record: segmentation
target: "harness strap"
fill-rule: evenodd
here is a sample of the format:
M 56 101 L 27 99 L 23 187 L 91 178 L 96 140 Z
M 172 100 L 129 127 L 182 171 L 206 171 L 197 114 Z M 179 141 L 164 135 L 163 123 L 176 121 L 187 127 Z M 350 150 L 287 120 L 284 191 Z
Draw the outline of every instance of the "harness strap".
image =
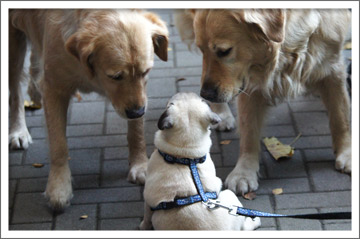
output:
M 196 187 L 197 190 L 201 197 L 202 201 L 206 202 L 208 201 L 208 197 L 207 197 L 205 192 L 204 191 L 200 178 L 197 168 L 196 164 L 193 162 L 191 162 L 190 165 L 190 167 L 193 179 L 195 183 Z

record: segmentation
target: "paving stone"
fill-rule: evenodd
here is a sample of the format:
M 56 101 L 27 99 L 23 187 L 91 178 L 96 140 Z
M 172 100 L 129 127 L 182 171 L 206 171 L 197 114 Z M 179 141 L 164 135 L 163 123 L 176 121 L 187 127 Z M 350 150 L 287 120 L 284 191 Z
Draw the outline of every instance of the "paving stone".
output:
M 175 68 L 163 69 L 154 69 L 149 73 L 149 77 L 153 79 L 158 78 L 164 78 L 173 77 L 176 79 L 181 77 L 196 76 L 201 76 L 202 69 L 199 65 L 199 67 Z M 148 90 L 146 91 L 150 93 L 152 91 L 150 91 Z
M 307 175 L 304 164 L 299 151 L 295 151 L 295 152 L 291 159 L 286 159 L 276 160 L 267 152 L 262 152 L 261 156 L 263 157 L 262 160 L 267 168 L 267 172 L 269 176 L 269 178 L 278 178 L 301 177 L 307 177 Z
M 72 205 L 71 207 L 67 208 L 66 212 L 56 216 L 55 226 L 55 230 L 95 230 L 96 228 L 97 215 L 96 211 L 97 209 L 97 205 L 95 204 L 91 204 L 93 205 Z M 84 215 L 85 215 L 89 216 L 85 219 L 81 219 L 80 217 Z
M 276 227 L 263 227 L 262 225 L 257 229 L 255 230 L 258 231 L 273 231 L 277 230 Z
M 199 97 L 200 95 L 201 87 L 199 86 L 180 86 L 179 88 L 179 92 L 193 92 L 197 94 Z
M 66 132 L 67 137 L 80 136 L 84 136 L 101 135 L 103 130 L 103 125 L 101 124 L 91 124 L 87 125 L 71 125 L 67 126 L 67 134 Z
M 23 192 L 44 192 L 46 188 L 47 181 L 47 177 L 45 178 L 34 178 L 20 179 L 18 185 L 17 191 L 18 193 Z
M 81 94 L 81 101 L 79 102 L 75 96 L 73 100 L 78 103 L 86 102 L 91 101 L 103 101 L 105 98 L 105 96 L 102 96 L 97 93 L 93 92 L 94 93 L 82 93 L 81 91 L 80 96 Z
M 330 134 L 329 123 L 329 121 L 326 113 L 322 112 L 312 112 L 310 113 L 295 113 L 293 114 L 299 131 L 303 134 L 308 136 L 313 135 L 323 135 Z
M 334 163 L 308 163 L 309 172 L 311 177 L 316 191 L 326 191 L 347 190 L 345 189 L 351 190 L 351 178 L 348 174 L 344 174 L 339 172 L 335 170 L 335 166 Z
M 127 159 L 129 155 L 128 148 L 129 147 L 114 147 L 110 148 L 105 148 L 104 153 L 104 159 Z
M 70 168 L 73 175 L 84 174 L 96 174 L 100 173 L 100 151 L 98 150 L 89 150 L 88 149 L 84 150 L 70 151 L 69 154 L 71 159 L 69 162 Z
M 29 132 L 33 140 L 36 139 L 42 139 L 47 138 L 47 131 L 46 127 L 33 127 L 31 128 L 30 128 Z M 32 147 L 32 145 L 29 146 Z
M 328 148 L 324 149 L 309 149 L 303 150 L 303 151 L 305 155 L 305 160 L 308 162 L 323 161 L 327 161 L 332 160 L 330 161 L 335 161 L 335 156 L 332 148 Z
M 23 155 L 23 151 L 11 151 L 13 152 L 9 152 L 9 165 L 21 165 Z
M 29 117 L 26 117 L 26 124 L 28 128 L 33 127 L 42 127 L 46 125 L 46 122 L 44 117 L 42 116 L 33 116 Z
M 49 171 L 49 165 L 45 164 L 42 168 L 36 168 L 31 165 L 19 166 L 11 166 L 9 171 L 10 179 L 27 178 L 29 178 L 34 177 L 34 178 L 47 176 Z
M 351 229 L 351 223 L 338 223 L 334 224 L 328 224 L 324 225 L 325 230 L 330 230 L 334 231 L 339 230 L 344 230 L 351 231 L 352 227 Z
M 147 108 L 148 110 L 157 109 L 161 109 L 165 110 L 168 100 L 169 102 L 170 97 L 165 97 L 161 98 L 149 98 L 148 100 L 148 104 Z
M 202 56 L 201 54 L 197 54 L 193 52 L 186 51 L 176 52 L 177 66 L 179 67 L 183 67 L 192 66 L 190 67 L 197 66 L 202 66 Z
M 48 141 L 45 139 L 39 139 L 35 140 L 34 138 L 32 145 L 28 148 L 25 159 L 25 164 L 42 163 L 49 163 L 50 161 L 49 152 L 49 148 Z
M 100 229 L 103 230 L 138 230 L 141 220 L 140 218 L 126 218 L 124 219 L 109 219 L 101 220 L 100 223 Z
M 53 223 L 32 223 L 28 224 L 14 224 L 9 226 L 9 230 L 25 230 L 29 231 L 36 230 L 51 230 L 52 224 Z
M 213 153 L 215 154 L 211 154 L 211 158 L 215 166 L 215 167 L 219 167 L 223 166 L 222 163 L 222 158 L 221 154 L 217 154 Z
M 13 206 L 14 201 L 15 197 L 16 188 L 17 182 L 17 180 L 9 180 L 9 208 L 12 208 Z
M 310 188 L 309 183 L 307 178 L 291 178 L 287 179 L 272 179 L 260 180 L 259 183 L 259 187 L 256 193 L 260 195 L 261 194 L 272 194 L 272 190 L 276 188 L 282 188 L 284 194 L 298 192 L 310 192 Z
M 153 109 L 155 110 L 148 111 L 148 112 L 145 116 L 146 121 L 158 121 L 158 120 L 163 112 L 164 112 L 165 109 Z
M 146 121 L 145 124 L 145 138 L 146 144 L 153 144 L 154 140 L 155 133 L 159 130 L 158 127 L 157 122 L 158 124 L 158 120 L 153 120 L 155 121 Z
M 153 69 L 169 68 L 173 68 L 174 66 L 174 61 L 172 59 L 168 59 L 168 61 L 164 62 L 166 61 L 160 61 L 162 60 L 156 61 L 154 61 L 154 65 Z
M 110 160 L 112 161 L 107 161 L 103 162 L 102 173 L 102 178 L 101 183 L 102 187 L 109 187 L 128 186 L 135 186 L 135 184 L 131 184 L 131 183 L 127 181 L 127 177 L 129 169 L 129 165 L 128 160 Z
M 167 78 L 161 78 L 151 77 L 153 78 L 149 80 L 147 84 L 147 96 L 150 97 L 171 97 L 176 93 L 175 82 L 175 78 L 171 77 Z M 155 71 L 155 68 L 154 70 L 151 71 Z M 152 72 L 148 73 L 151 74 L 151 73 Z M 161 70 L 164 71 L 166 70 Z
M 317 136 L 308 136 L 302 135 L 292 146 L 296 149 L 301 149 L 320 148 L 324 148 L 331 147 L 332 145 L 332 140 L 330 135 L 326 135 L 322 136 L 323 135 Z M 285 144 L 287 144 L 291 143 L 294 139 L 294 137 L 288 138 L 282 137 L 278 139 Z
M 177 81 L 178 86 L 200 86 L 201 84 L 201 77 L 188 77 L 184 78 L 182 78 L 186 80 Z
M 280 230 L 321 230 L 321 224 L 319 220 L 301 219 L 285 218 L 279 219 L 278 218 Z M 305 209 L 297 210 L 291 209 L 293 210 L 277 210 L 276 213 L 285 214 L 302 214 L 313 213 L 317 213 L 317 209 Z
M 101 219 L 108 218 L 117 218 L 138 217 L 143 217 L 144 215 L 144 202 L 124 202 L 120 203 L 113 203 L 101 204 L 100 207 L 100 217 Z
M 13 216 L 11 223 L 17 224 L 26 223 L 48 222 L 52 222 L 52 212 L 48 206 L 45 198 L 42 193 L 18 193 L 15 200 Z
M 113 112 L 109 112 L 107 113 L 106 122 L 106 134 L 126 134 L 127 132 L 127 121 L 123 119 L 121 119 L 119 115 L 117 113 Z
M 72 204 L 82 204 L 97 203 L 116 202 L 129 201 L 140 200 L 142 196 L 141 197 L 140 187 L 125 187 L 121 188 L 108 188 L 96 189 L 76 190 L 74 193 L 74 197 L 72 200 Z
M 181 42 L 179 43 L 175 43 L 175 47 L 177 52 L 184 51 L 189 51 L 189 49 L 187 45 Z
M 279 209 L 307 208 L 322 207 L 330 207 L 339 206 L 337 207 L 346 206 L 351 206 L 351 191 L 338 191 L 336 192 L 327 192 L 311 193 L 289 194 L 277 195 L 275 196 L 276 208 Z
M 312 102 L 321 100 L 319 95 L 301 95 L 303 96 L 299 96 L 292 100 L 292 102 L 297 102 L 312 101 Z
M 292 125 L 282 125 L 280 126 L 270 126 L 264 127 L 264 129 L 262 131 L 262 138 L 267 137 L 285 137 L 294 136 L 295 138 L 296 134 L 294 128 Z
M 251 200 L 247 200 L 241 197 L 239 197 L 240 202 L 243 204 L 243 207 L 256 210 L 273 213 L 274 211 L 272 205 L 271 207 L 270 197 L 267 195 L 257 195 L 255 199 L 250 201 Z M 276 225 L 275 219 L 273 218 L 261 218 L 261 227 L 275 227 Z
M 72 182 L 74 190 L 78 189 L 95 188 L 99 187 L 100 183 L 100 176 L 98 175 L 75 175 L 77 176 L 73 176 L 73 182 Z
M 224 166 L 235 166 L 236 162 L 238 161 L 239 153 L 239 140 L 230 140 L 232 141 L 228 144 L 224 144 L 220 146 L 222 152 L 223 158 Z
M 350 212 L 352 211 L 351 207 L 339 207 L 333 208 L 335 207 L 332 207 L 328 208 L 320 208 L 320 213 L 338 212 Z M 322 223 L 325 224 L 332 224 L 337 223 L 335 224 L 346 223 L 351 223 L 351 219 L 342 219 L 341 221 L 337 220 L 322 220 Z
M 72 104 L 69 123 L 72 124 L 78 124 L 97 123 L 102 123 L 104 118 L 105 107 L 105 103 L 103 102 L 83 102 L 79 103 L 76 103 Z
M 285 103 L 281 103 L 283 104 L 278 105 L 275 107 L 270 107 L 267 114 L 266 113 L 265 124 L 268 125 L 282 125 L 287 124 L 287 125 L 292 123 L 291 121 L 290 112 L 287 104 Z
M 127 142 L 126 135 L 109 135 L 107 136 L 92 136 L 84 137 L 68 138 L 68 146 L 70 149 L 81 148 L 89 148 L 102 147 L 123 146 L 127 145 Z
M 295 112 L 302 112 L 319 111 L 326 111 L 326 109 L 324 105 L 321 101 L 317 101 L 315 102 L 289 102 L 289 105 L 292 111 Z

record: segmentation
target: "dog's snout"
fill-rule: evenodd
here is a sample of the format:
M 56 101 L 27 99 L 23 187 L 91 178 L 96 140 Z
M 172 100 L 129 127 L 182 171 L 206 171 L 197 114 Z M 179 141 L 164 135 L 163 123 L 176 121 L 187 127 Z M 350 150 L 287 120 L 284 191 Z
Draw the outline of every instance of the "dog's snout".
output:
M 133 107 L 135 108 L 127 109 L 126 108 L 125 112 L 127 116 L 129 119 L 133 119 L 138 118 L 144 115 L 145 111 L 145 107 Z
M 217 87 L 215 87 L 209 84 L 205 83 L 204 83 L 201 89 L 200 95 L 205 99 L 210 101 L 213 102 L 217 102 L 218 100 L 218 91 Z

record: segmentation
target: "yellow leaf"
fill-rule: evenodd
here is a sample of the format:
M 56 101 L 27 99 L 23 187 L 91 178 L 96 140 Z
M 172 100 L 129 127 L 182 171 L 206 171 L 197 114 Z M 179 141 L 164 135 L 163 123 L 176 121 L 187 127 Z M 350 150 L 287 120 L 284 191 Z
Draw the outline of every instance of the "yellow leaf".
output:
M 88 217 L 88 215 L 84 215 L 80 216 L 80 219 L 87 219 Z
M 344 49 L 349 50 L 353 49 L 352 48 L 352 43 L 350 42 L 346 42 L 344 46 Z
M 39 105 L 36 104 L 32 101 L 24 100 L 24 107 L 30 109 L 41 109 L 42 105 L 41 104 Z
M 267 137 L 263 139 L 263 141 L 267 149 L 273 157 L 277 160 L 280 158 L 289 158 L 293 156 L 294 152 L 294 148 L 293 148 L 289 145 L 282 144 L 276 137 L 267 138 Z
M 247 193 L 242 195 L 245 199 L 250 200 L 252 200 L 256 198 L 256 193 L 254 192 L 249 192 Z
M 172 51 L 172 47 L 171 49 L 169 46 L 168 51 Z
M 77 99 L 79 103 L 82 99 L 82 98 L 79 92 L 77 91 L 75 94 L 76 99 L 77 97 Z
M 283 189 L 281 188 L 275 188 L 277 189 L 273 189 L 272 192 L 274 195 L 279 195 L 283 193 Z
M 42 168 L 44 165 L 40 163 L 33 163 L 32 166 L 36 168 Z
M 222 145 L 227 145 L 231 143 L 231 140 L 224 140 L 219 143 Z

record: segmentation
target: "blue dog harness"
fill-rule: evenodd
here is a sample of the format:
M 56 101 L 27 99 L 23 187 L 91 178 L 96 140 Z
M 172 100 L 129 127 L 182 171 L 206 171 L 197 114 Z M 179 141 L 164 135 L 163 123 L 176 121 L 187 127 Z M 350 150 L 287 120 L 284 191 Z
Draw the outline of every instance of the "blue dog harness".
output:
M 176 163 L 185 165 L 189 165 L 191 172 L 198 194 L 184 198 L 180 198 L 176 199 L 176 198 L 171 202 L 162 202 L 157 206 L 155 208 L 151 208 L 151 210 L 171 209 L 176 207 L 188 205 L 199 202 L 206 202 L 210 199 L 216 199 L 217 197 L 216 192 L 205 192 L 203 188 L 197 168 L 196 164 L 205 162 L 206 158 L 206 155 L 200 158 L 196 158 L 192 159 L 188 158 L 177 158 L 158 150 L 158 151 L 165 161 L 169 163 Z

